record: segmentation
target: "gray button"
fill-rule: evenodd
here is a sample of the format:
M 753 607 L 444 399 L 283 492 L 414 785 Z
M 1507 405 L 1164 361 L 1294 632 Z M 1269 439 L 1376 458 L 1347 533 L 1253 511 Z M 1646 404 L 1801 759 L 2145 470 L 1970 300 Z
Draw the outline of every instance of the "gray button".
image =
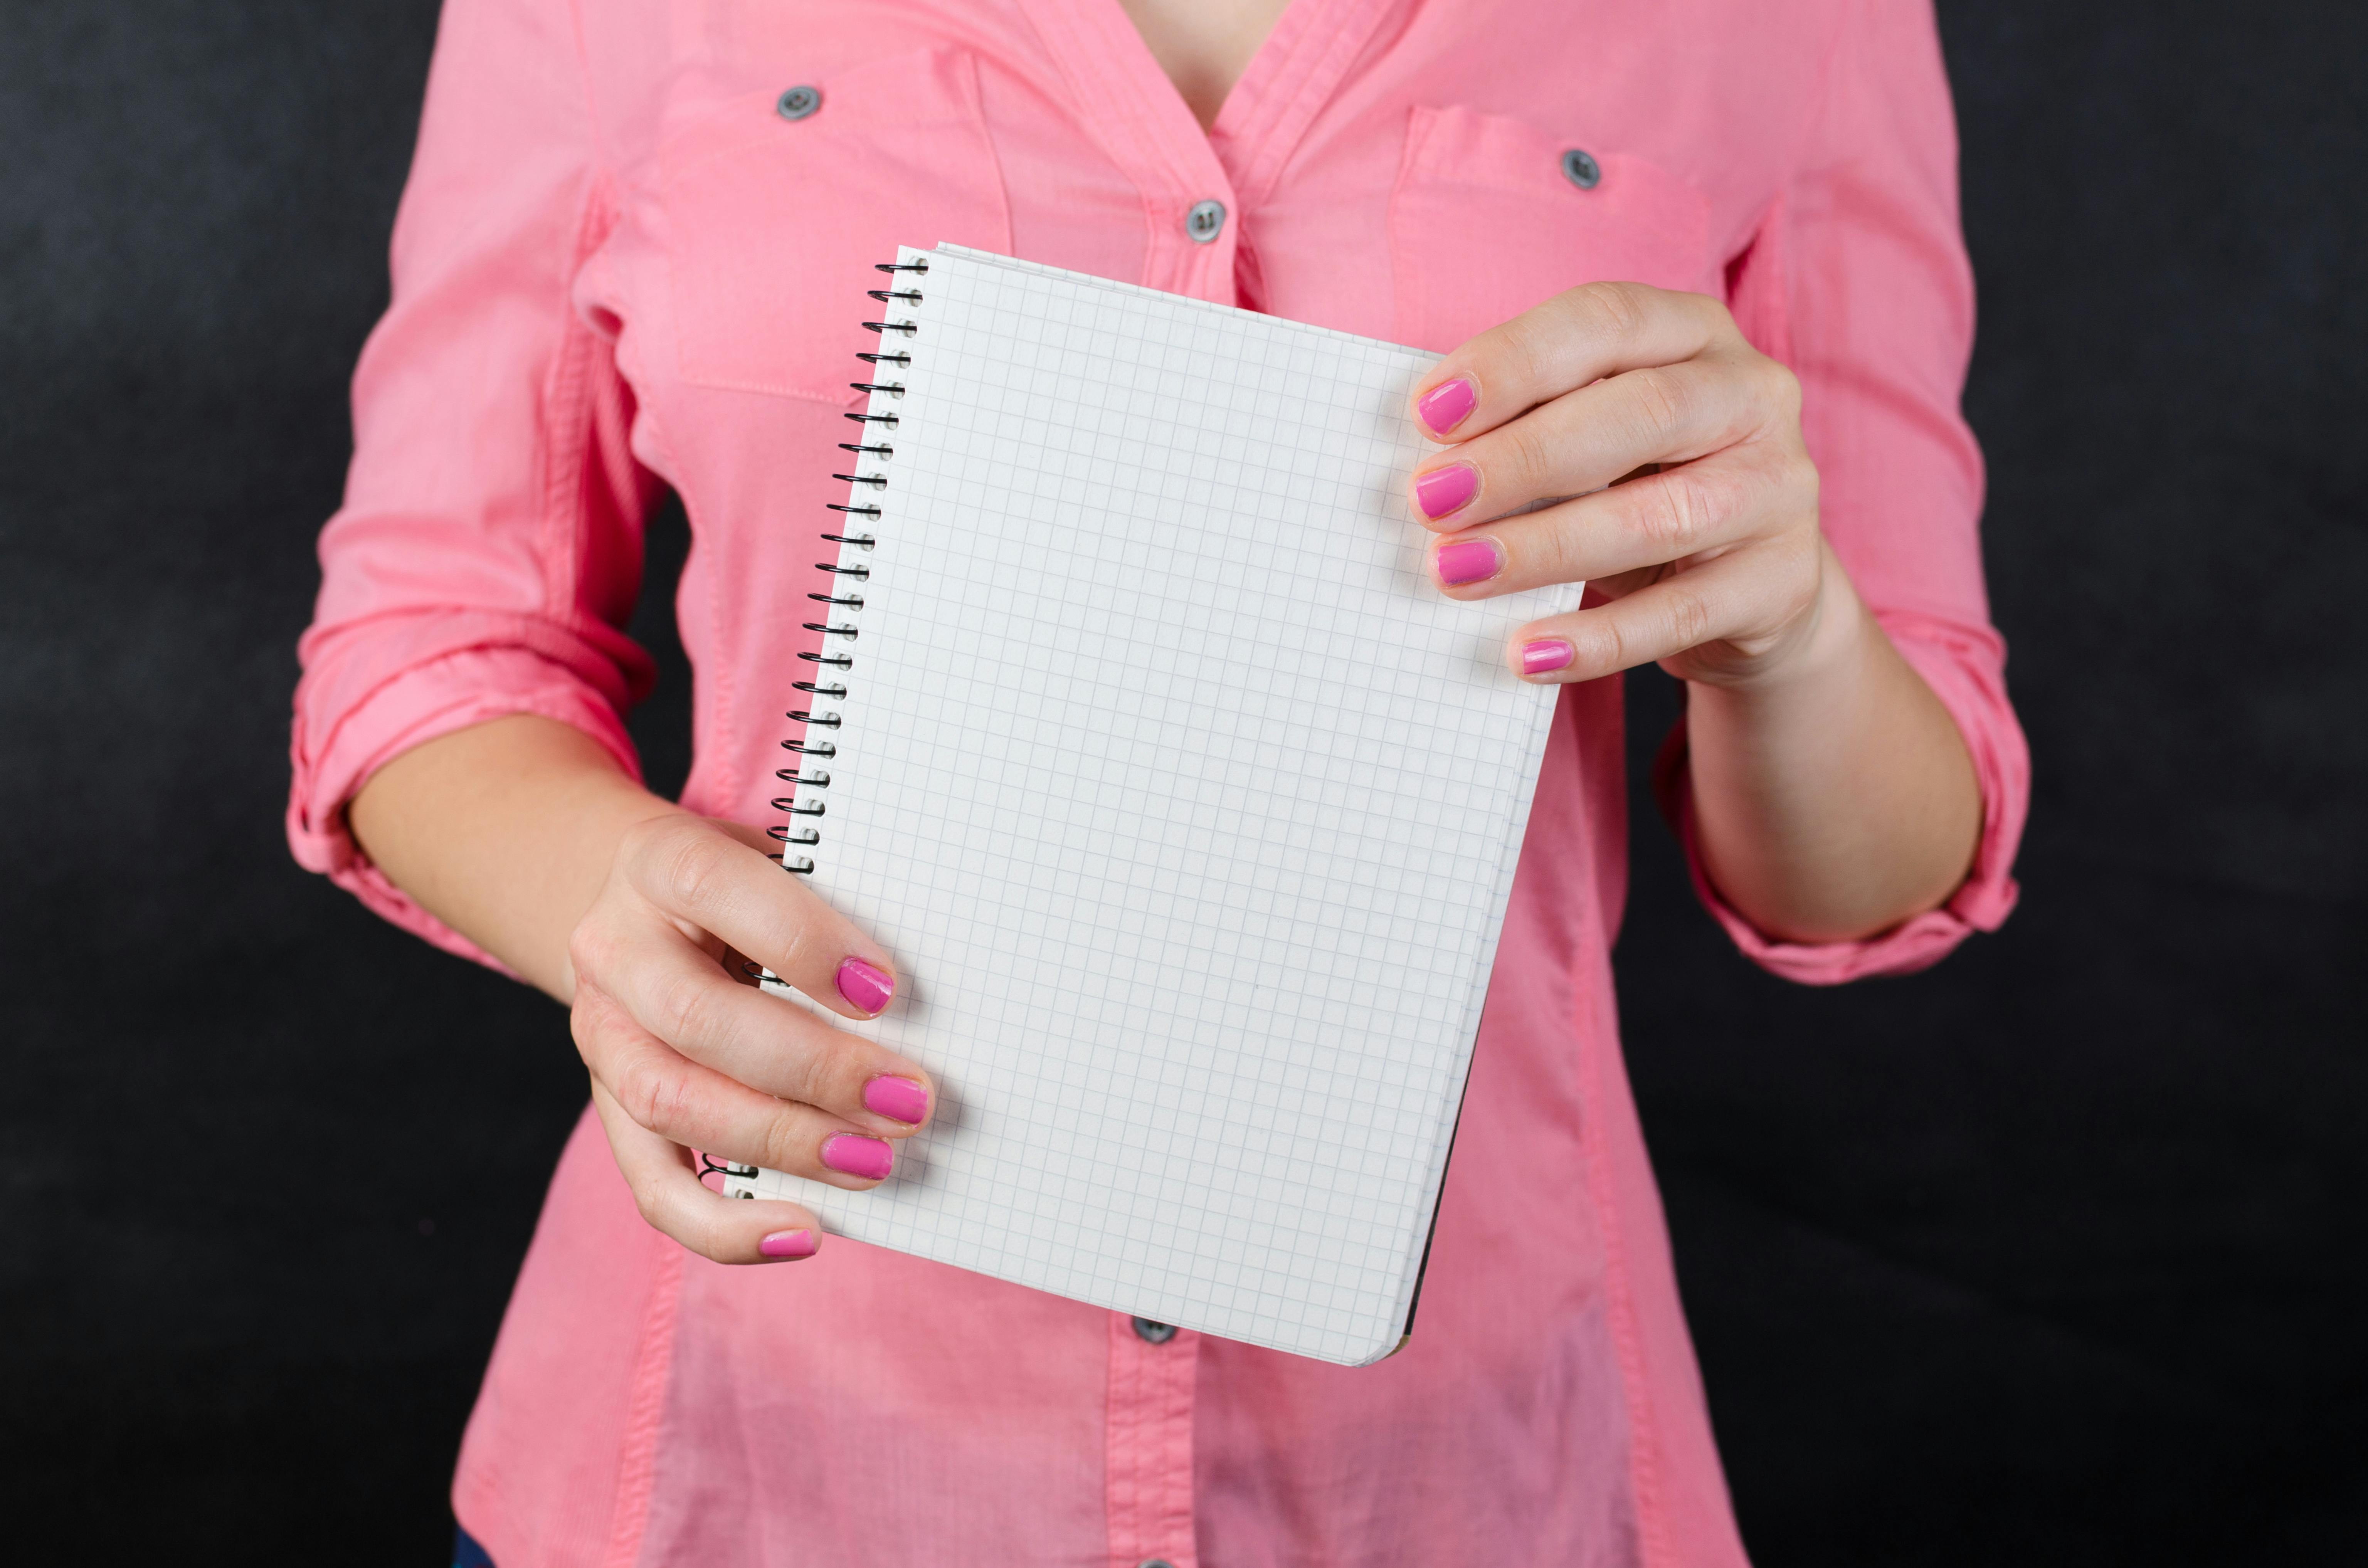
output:
M 782 118 L 791 120 L 802 119 L 810 116 L 820 108 L 821 95 L 818 89 L 811 85 L 798 85 L 786 90 L 777 101 L 777 110 Z
M 1600 184 L 1602 171 L 1597 159 L 1584 150 L 1571 149 L 1563 153 L 1561 163 L 1562 171 L 1572 183 L 1582 189 L 1593 189 Z
M 1144 1560 L 1142 1563 L 1138 1564 L 1138 1568 L 1173 1568 L 1173 1564 L 1164 1559 L 1154 1558 Z
M 1194 242 L 1205 244 L 1214 241 L 1221 233 L 1226 216 L 1226 208 L 1221 203 L 1212 199 L 1200 201 L 1190 209 L 1186 217 L 1185 224 L 1189 235 Z
M 1133 1328 L 1139 1337 L 1150 1344 L 1156 1345 L 1164 1344 L 1173 1338 L 1178 1331 L 1175 1326 L 1135 1316 L 1133 1320 Z

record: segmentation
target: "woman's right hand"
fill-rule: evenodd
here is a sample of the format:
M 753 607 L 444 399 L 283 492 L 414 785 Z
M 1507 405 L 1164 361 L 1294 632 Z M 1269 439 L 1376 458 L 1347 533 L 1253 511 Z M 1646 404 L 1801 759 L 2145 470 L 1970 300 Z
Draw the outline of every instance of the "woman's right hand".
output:
M 895 1142 L 925 1126 L 934 1104 L 934 1085 L 916 1063 L 744 983 L 739 959 L 751 958 L 818 1003 L 848 1018 L 870 1018 L 888 1006 L 897 984 L 889 955 L 767 854 L 755 832 L 676 811 L 633 825 L 620 838 L 604 888 L 572 934 L 573 1035 L 591 1075 L 593 1099 L 619 1165 L 646 1221 L 687 1247 L 720 1263 L 756 1263 L 813 1256 L 823 1232 L 811 1211 L 785 1201 L 724 1199 L 701 1183 L 693 1152 L 807 1176 L 850 1191 L 873 1187 L 894 1168 Z

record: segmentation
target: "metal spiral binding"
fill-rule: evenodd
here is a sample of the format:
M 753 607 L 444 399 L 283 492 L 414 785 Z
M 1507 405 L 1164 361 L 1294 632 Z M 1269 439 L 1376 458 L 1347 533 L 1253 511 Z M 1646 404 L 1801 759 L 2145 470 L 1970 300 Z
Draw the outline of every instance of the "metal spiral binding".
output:
M 820 845 L 825 803 L 813 793 L 829 788 L 830 772 L 805 765 L 805 759 L 826 760 L 838 755 L 837 742 L 815 733 L 841 727 L 839 712 L 817 707 L 788 710 L 787 718 L 806 727 L 805 736 L 780 744 L 799 759 L 798 765 L 776 770 L 775 778 L 793 790 L 770 801 L 771 808 L 799 820 L 768 827 L 768 835 L 784 846 L 782 865 L 792 873 L 810 874 L 815 867 L 812 856 L 792 853 Z M 835 579 L 829 593 L 809 593 L 809 600 L 827 606 L 825 621 L 802 623 L 824 638 L 822 651 L 799 653 L 800 660 L 817 666 L 814 679 L 793 682 L 793 688 L 813 697 L 843 703 L 848 693 L 841 676 L 854 667 L 852 649 L 860 629 L 832 614 L 861 611 L 866 601 L 860 585 L 871 576 L 869 566 L 842 563 L 849 551 L 871 551 L 878 541 L 870 532 L 824 532 L 822 540 L 841 546 L 841 561 L 814 563 Z M 894 456 L 894 446 L 883 437 L 898 426 L 897 415 L 866 411 L 843 415 L 863 426 L 860 440 L 838 443 L 839 449 L 856 455 L 855 472 L 832 475 L 850 486 L 848 504 L 828 503 L 829 510 L 873 524 L 883 516 L 881 506 L 857 500 L 866 488 L 875 498 L 889 486 L 885 472 L 862 472 L 864 459 L 885 461 Z M 908 346 L 918 334 L 918 324 L 910 318 L 863 322 L 863 327 L 883 339 L 882 350 L 857 355 L 866 365 L 905 369 L 913 363 Z M 889 307 L 920 305 L 924 294 L 915 287 L 866 290 L 871 299 Z M 854 391 L 901 400 L 906 389 L 901 381 L 849 382 Z M 876 269 L 890 274 L 927 275 L 928 261 L 875 264 Z M 734 1176 L 755 1172 L 709 1161 L 701 1154 L 704 1169 Z M 772 978 L 761 967 L 749 962 L 743 967 L 757 981 Z M 892 334 L 905 345 L 891 351 L 885 346 Z M 822 675 L 825 668 L 835 674 L 826 683 Z
M 700 1169 L 699 1174 L 701 1180 L 709 1174 L 723 1176 L 726 1179 L 752 1179 L 759 1174 L 758 1168 L 752 1165 L 740 1165 L 726 1162 L 717 1162 L 702 1150 L 700 1153 Z M 745 1190 L 734 1196 L 742 1199 L 754 1199 L 754 1192 Z

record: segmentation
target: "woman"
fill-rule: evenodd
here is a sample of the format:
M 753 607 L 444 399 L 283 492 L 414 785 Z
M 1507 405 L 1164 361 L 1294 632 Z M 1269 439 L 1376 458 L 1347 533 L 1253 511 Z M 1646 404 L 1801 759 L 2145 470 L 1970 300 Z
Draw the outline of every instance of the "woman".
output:
M 499 1564 L 1740 1562 L 1616 1043 L 1608 959 L 1625 874 L 1619 671 L 1655 660 L 1688 685 L 1661 780 L 1706 902 L 1751 958 L 1810 983 L 1917 968 L 2005 916 L 2028 777 L 1977 563 L 1980 460 L 1955 407 L 1970 337 L 1970 284 L 1954 216 L 1953 131 L 1930 13 L 1908 0 L 1550 6 L 1531 0 L 911 0 L 826 7 L 783 0 L 450 0 L 394 250 L 394 301 L 359 366 L 348 504 L 323 536 L 324 585 L 296 707 L 295 851 L 401 924 L 569 1001 L 594 1102 L 563 1158 L 464 1445 L 455 1511 Z M 927 1069 L 734 983 L 736 949 L 853 1019 L 894 1005 L 891 957 L 761 853 L 782 708 L 874 260 L 950 240 L 1448 352 L 1415 401 L 1444 448 L 1412 480 L 1442 591 L 1464 598 L 1587 579 L 1588 607 L 1525 630 L 1506 655 L 1530 679 L 1562 687 L 1411 1346 L 1354 1370 L 1205 1339 L 843 1241 L 791 1204 L 723 1201 L 697 1179 L 691 1148 L 867 1187 L 931 1111 Z M 620 719 L 651 673 L 622 631 L 639 585 L 641 522 L 660 483 L 682 494 L 695 531 L 679 617 L 698 674 L 696 762 L 680 807 L 643 791 Z

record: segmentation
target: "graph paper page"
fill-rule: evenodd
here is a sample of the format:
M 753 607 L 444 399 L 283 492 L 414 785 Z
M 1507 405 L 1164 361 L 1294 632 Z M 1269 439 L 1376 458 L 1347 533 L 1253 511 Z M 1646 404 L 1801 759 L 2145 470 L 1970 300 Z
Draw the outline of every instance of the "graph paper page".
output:
M 804 1203 L 835 1233 L 1181 1327 L 1353 1365 L 1387 1355 L 1406 1328 L 1554 697 L 1508 674 L 1500 650 L 1514 626 L 1576 603 L 1576 588 L 1459 605 L 1437 592 L 1405 490 L 1426 446 L 1404 411 L 1429 354 L 951 246 L 894 283 L 923 297 L 883 308 L 912 363 L 880 368 L 873 440 L 894 454 L 862 460 L 850 537 L 839 558 L 864 605 L 835 612 L 846 697 L 814 699 L 829 784 L 799 786 L 814 889 L 895 954 L 901 991 L 882 1019 L 854 1027 L 927 1064 L 942 1091 L 932 1127 L 899 1145 L 896 1175 L 861 1194 L 768 1171 L 726 1187 Z

